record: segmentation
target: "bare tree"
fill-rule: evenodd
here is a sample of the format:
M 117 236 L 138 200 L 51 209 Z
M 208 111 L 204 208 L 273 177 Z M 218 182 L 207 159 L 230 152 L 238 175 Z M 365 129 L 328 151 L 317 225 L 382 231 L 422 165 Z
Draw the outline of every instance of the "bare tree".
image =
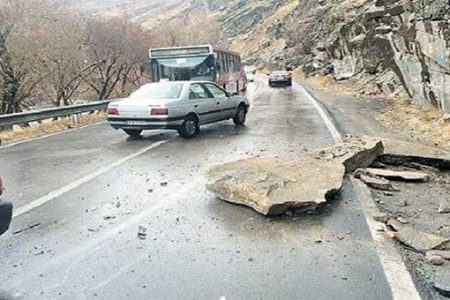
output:
M 97 95 L 97 99 L 106 99 L 111 97 L 115 93 L 120 96 L 123 96 L 115 89 L 121 85 L 120 92 L 125 92 L 126 86 L 130 83 L 136 83 L 143 75 L 142 66 L 147 59 L 147 48 L 144 43 L 145 33 L 139 25 L 131 23 L 123 18 L 117 17 L 105 20 L 91 20 L 87 27 L 89 39 L 87 51 L 90 62 L 96 65 L 89 77 L 85 80 L 90 87 L 94 90 Z M 133 74 L 134 79 L 130 81 L 131 74 Z
M 37 18 L 38 15 L 42 16 L 44 11 L 47 11 L 48 7 L 44 1 L 37 0 L 30 4 L 22 0 L 0 0 L 0 93 L 0 113 L 10 113 L 19 112 L 28 105 L 24 102 L 30 98 L 33 94 L 37 85 L 41 82 L 45 75 L 39 71 L 39 52 L 44 48 L 41 37 L 42 33 L 45 32 L 45 23 L 49 20 Z
M 48 31 L 45 37 L 47 46 L 45 51 L 41 53 L 42 71 L 48 74 L 42 82 L 42 89 L 47 91 L 48 96 L 52 99 L 55 106 L 70 104 L 73 97 L 78 96 L 85 79 L 93 73 L 94 69 L 97 65 L 97 62 L 90 62 L 87 55 L 87 46 L 88 38 L 84 35 L 85 23 L 79 15 L 61 12 L 55 20 L 55 26 Z

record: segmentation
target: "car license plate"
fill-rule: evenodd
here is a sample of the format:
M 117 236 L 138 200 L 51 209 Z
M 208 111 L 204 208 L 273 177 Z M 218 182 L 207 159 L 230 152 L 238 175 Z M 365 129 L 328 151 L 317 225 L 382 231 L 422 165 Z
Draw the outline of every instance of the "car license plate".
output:
M 144 121 L 130 121 L 130 120 L 125 123 L 128 125 L 144 125 L 147 123 Z

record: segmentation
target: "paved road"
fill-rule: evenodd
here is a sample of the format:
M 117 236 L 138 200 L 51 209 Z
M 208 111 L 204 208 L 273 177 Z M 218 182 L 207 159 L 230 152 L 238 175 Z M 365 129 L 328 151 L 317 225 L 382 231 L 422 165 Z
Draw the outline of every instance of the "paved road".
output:
M 391 295 L 359 202 L 348 185 L 344 188 L 341 199 L 322 209 L 319 214 L 296 217 L 264 218 L 249 209 L 218 201 L 205 190 L 202 174 L 211 165 L 253 156 L 294 156 L 304 151 L 331 145 L 333 140 L 312 104 L 301 96 L 297 89 L 269 89 L 260 81 L 248 88 L 252 106 L 246 128 L 237 128 L 229 121 L 204 127 L 199 137 L 191 140 L 180 139 L 174 132 L 150 132 L 137 141 L 102 124 L 72 131 L 0 149 L 0 170 L 7 184 L 7 195 L 18 208 L 10 232 L 0 238 L 0 290 L 9 297 L 81 299 L 85 298 L 118 299 L 129 297 L 136 299 L 273 299 L 390 299 Z M 146 227 L 146 240 L 137 238 L 138 226 Z

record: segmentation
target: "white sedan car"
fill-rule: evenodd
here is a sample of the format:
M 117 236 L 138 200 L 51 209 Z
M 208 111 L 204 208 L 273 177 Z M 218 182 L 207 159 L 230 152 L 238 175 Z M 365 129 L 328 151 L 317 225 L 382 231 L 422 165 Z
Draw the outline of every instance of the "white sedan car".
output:
M 189 138 L 193 137 L 199 133 L 199 126 L 205 124 L 232 119 L 236 125 L 244 125 L 249 107 L 249 101 L 243 96 L 233 96 L 212 82 L 194 81 L 174 81 L 172 82 L 162 82 L 146 84 L 130 95 L 127 99 L 110 103 L 108 107 L 108 122 L 114 129 L 122 129 L 129 135 L 135 137 L 140 135 L 143 130 L 160 129 L 176 129 L 181 137 Z

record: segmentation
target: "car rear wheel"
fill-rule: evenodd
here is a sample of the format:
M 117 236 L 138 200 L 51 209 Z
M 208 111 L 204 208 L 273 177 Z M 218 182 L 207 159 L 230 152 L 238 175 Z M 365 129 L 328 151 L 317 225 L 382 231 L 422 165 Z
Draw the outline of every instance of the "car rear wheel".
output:
M 124 129 L 124 132 L 130 136 L 133 137 L 139 137 L 141 134 L 143 130 L 139 129 Z
M 191 115 L 187 116 L 178 130 L 177 130 L 179 135 L 184 138 L 192 138 L 196 136 L 199 132 L 200 131 L 197 118 Z
M 246 116 L 247 112 L 245 107 L 241 105 L 242 106 L 239 106 L 237 111 L 233 119 L 234 124 L 239 125 L 244 125 L 246 121 Z

